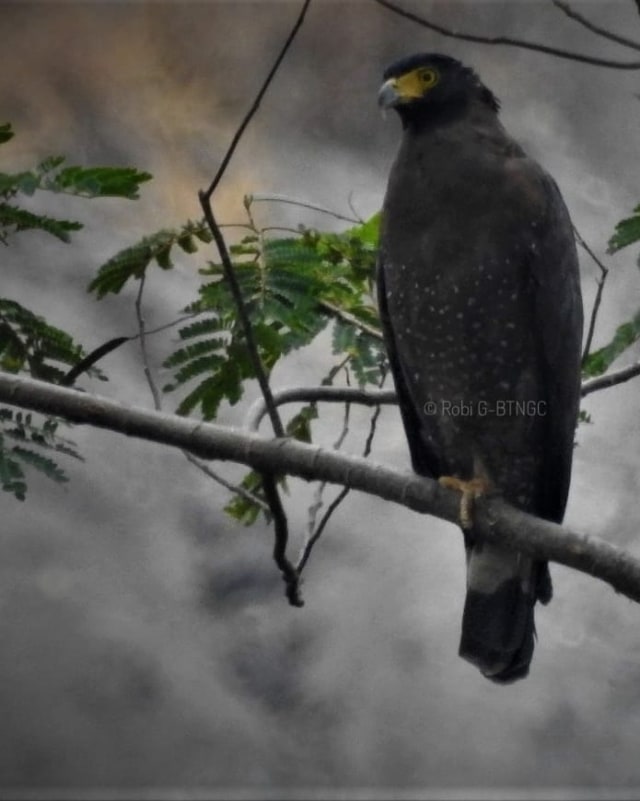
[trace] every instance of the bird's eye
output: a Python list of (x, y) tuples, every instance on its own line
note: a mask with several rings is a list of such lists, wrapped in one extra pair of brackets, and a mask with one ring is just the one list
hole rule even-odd
[(430, 68), (426, 68), (419, 71), (419, 77), (422, 84), (425, 89), (430, 88), (436, 84), (438, 80), (438, 75), (436, 70)]

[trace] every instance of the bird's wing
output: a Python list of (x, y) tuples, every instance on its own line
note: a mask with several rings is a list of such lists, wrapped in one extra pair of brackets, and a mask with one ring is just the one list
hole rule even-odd
[(580, 401), (580, 370), (583, 317), (578, 260), (571, 220), (557, 186), (551, 177), (538, 168), (541, 175), (542, 186), (546, 196), (546, 214), (532, 241), (534, 246), (531, 251), (531, 277), (533, 284), (533, 322), (541, 374), (547, 397), (547, 424), (543, 472), (541, 477), (539, 501), (536, 505), (536, 513), (545, 518), (557, 521), (562, 521), (569, 489), (575, 430)]
[[(429, 425), (430, 419), (427, 415), (420, 418), (420, 412), (411, 396), (407, 383), (404, 378), (402, 366), (397, 351), (394, 332), (389, 315), (385, 283), (385, 250), (381, 249), (378, 256), (377, 273), (377, 300), (386, 349), (398, 397), (399, 406), (408, 442), (413, 467), (416, 473), (434, 478), (442, 475), (443, 470), (434, 447), (429, 447), (424, 436), (425, 430)], [(438, 439), (438, 429), (432, 426), (431, 434), (434, 442)]]

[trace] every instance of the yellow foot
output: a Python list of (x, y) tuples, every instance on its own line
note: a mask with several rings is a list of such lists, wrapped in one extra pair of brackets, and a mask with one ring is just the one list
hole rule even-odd
[(473, 526), (473, 511), (474, 501), (482, 495), (492, 490), (492, 486), (488, 480), (483, 478), (475, 478), (466, 481), (453, 476), (443, 476), (438, 479), (438, 483), (445, 488), (460, 492), (462, 493), (460, 504), (460, 524), (463, 530), (470, 530)]

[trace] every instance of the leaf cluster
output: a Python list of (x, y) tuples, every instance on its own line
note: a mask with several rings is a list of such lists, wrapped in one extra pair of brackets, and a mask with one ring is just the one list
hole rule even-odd
[[(64, 166), (65, 157), (55, 156), (41, 161), (34, 169), (18, 172), (0, 172), (0, 241), (7, 246), (13, 234), (31, 230), (43, 231), (64, 242), (69, 242), (71, 233), (84, 227), (78, 221), (55, 218), (23, 208), (19, 201), (21, 196), (28, 197), (39, 191), (69, 194), (85, 198), (112, 197), (137, 198), (140, 184), (150, 179), (150, 175), (132, 168)], [(69, 383), (67, 379), (75, 367), (86, 358), (86, 351), (65, 331), (53, 325), (21, 304), (8, 298), (0, 297), (0, 369), (11, 373), (25, 372), (38, 379), (54, 383)], [(9, 408), (0, 408), (0, 487), (20, 500), (24, 500), (27, 488), (25, 468), (31, 467), (57, 483), (68, 481), (66, 475), (52, 455), (60, 455), (81, 458), (73, 442), (61, 436), (57, 430), (61, 422), (53, 418), (25, 415)], [(9, 141), (15, 136), (10, 124), (2, 124), (0, 128), (0, 145)], [(104, 380), (106, 376), (94, 366), (86, 369), (89, 374)]]
[[(134, 199), (139, 197), (140, 184), (151, 179), (151, 175), (133, 168), (64, 166), (65, 160), (64, 156), (53, 156), (41, 161), (34, 169), (15, 173), (0, 172), (0, 241), (7, 245), (9, 235), (28, 230), (41, 230), (65, 242), (70, 242), (70, 233), (82, 229), (82, 224), (77, 221), (54, 218), (25, 209), (15, 202), (17, 195), (31, 196), (40, 191), (60, 193), (87, 198), (114, 197)], [(0, 144), (10, 141), (15, 136), (9, 124), (0, 125)]]
[[(376, 249), (372, 241), (375, 219), (341, 234), (326, 234), (303, 229), (298, 237), (268, 238), (256, 229), (230, 248), (236, 274), (252, 325), (261, 360), (268, 371), (293, 350), (309, 345), (335, 318), (335, 310), (342, 310), (361, 322), (375, 325), (377, 316), (370, 290)], [(184, 345), (166, 360), (165, 367), (175, 369), (174, 380), (163, 389), (168, 392), (196, 381), (177, 409), (180, 414), (188, 414), (198, 408), (205, 419), (214, 419), (223, 400), (235, 405), (242, 396), (244, 383), (255, 377), (243, 333), (221, 263), (211, 263), (200, 272), (206, 279), (199, 289), (199, 298), (186, 310), (202, 317), (179, 332)], [(375, 383), (383, 356), (379, 342), (353, 325), (337, 319), (334, 330), (334, 354), (348, 356), (359, 383)]]

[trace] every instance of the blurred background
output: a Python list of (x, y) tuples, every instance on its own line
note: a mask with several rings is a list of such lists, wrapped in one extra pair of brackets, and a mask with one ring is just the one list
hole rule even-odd
[[(640, 608), (597, 581), (554, 565), (555, 600), (537, 611), (538, 643), (530, 677), (512, 686), (495, 687), (456, 655), (464, 591), (464, 557), (460, 533), (451, 525), (354, 493), (334, 517), (306, 572), (304, 610), (288, 607), (271, 556), (271, 533), (263, 524), (242, 528), (220, 511), (230, 496), (169, 449), (78, 426), (73, 432), (87, 462), (66, 465), (72, 480), (64, 489), (33, 477), (25, 504), (3, 494), (0, 572), (0, 794), (11, 797), (400, 798), (635, 798), (640, 787)], [(50, 154), (66, 154), (72, 164), (136, 166), (153, 174), (139, 201), (35, 198), (32, 207), (85, 222), (70, 246), (39, 233), (23, 234), (2, 251), (2, 293), (69, 330), (90, 350), (115, 336), (135, 333), (135, 287), (97, 303), (85, 290), (98, 265), (145, 234), (199, 217), (197, 190), (207, 185), (301, 7), (299, 2), (20, 2), (0, 2), (2, 122), (11, 121), (17, 136), (0, 150), (3, 172), (27, 169)], [(242, 220), (244, 192), (279, 194), (366, 217), (379, 209), (401, 129), (394, 115), (382, 120), (375, 101), (383, 70), (392, 60), (422, 49), (448, 53), (474, 67), (502, 102), (501, 118), (509, 131), (556, 177), (580, 233), (611, 268), (594, 344), (602, 345), (637, 311), (640, 281), (632, 247), (611, 258), (604, 251), (615, 224), (640, 202), (638, 73), (590, 66), (529, 51), (448, 40), (367, 1), (313, 0), (306, 21), (231, 164), (215, 200), (218, 218), (227, 223)], [(584, 399), (593, 423), (580, 426), (567, 525), (639, 553), (640, 384), (637, 380)], [(405, 2), (406, 7), (447, 27), (485, 35), (519, 37), (622, 61), (638, 56), (576, 25), (549, 2)], [(183, 257), (171, 273), (150, 272), (144, 313), (149, 328), (171, 320), (197, 293), (197, 268), (212, 251), (199, 258)], [(126, 402), (152, 406), (135, 342), (103, 360), (109, 384), (84, 382), (85, 387)], [(275, 370), (273, 385), (318, 384), (330, 363), (330, 336), (324, 335)], [(635, 2), (573, 3), (596, 24), (640, 40), (640, 16)], [(408, 455), (397, 409), (387, 407), (382, 414), (372, 458), (408, 470)], [(257, 210), (262, 225), (313, 225), (340, 231), (341, 222), (299, 208), (263, 202)], [(295, 535), (304, 531), (312, 489), (294, 481), (287, 505)], [(314, 426), (315, 441), (330, 445), (341, 427), (341, 411), (327, 408)], [(159, 365), (177, 342), (174, 330), (149, 342), (160, 384), (168, 377)], [(361, 452), (370, 413), (356, 409), (346, 450)], [(598, 268), (581, 252), (585, 308), (591, 310)], [(239, 405), (223, 408), (218, 421), (238, 425), (258, 390), (251, 386)], [(217, 465), (231, 479), (244, 474), (238, 467)], [(168, 395), (163, 408), (174, 410), (178, 398)], [(615, 365), (638, 358), (636, 348)]]

